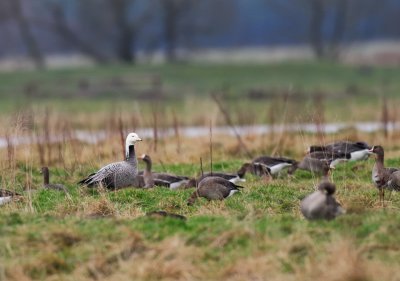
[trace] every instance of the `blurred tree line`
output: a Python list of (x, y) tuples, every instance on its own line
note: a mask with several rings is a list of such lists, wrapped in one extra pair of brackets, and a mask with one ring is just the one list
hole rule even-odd
[[(317, 58), (337, 59), (344, 45), (361, 38), (363, 32), (372, 32), (371, 27), (383, 30), (392, 37), (400, 36), (398, 29), (400, 6), (397, 0), (33, 0), (0, 0), (0, 31), (3, 39), (0, 45), (0, 56), (7, 54), (7, 50), (12, 49), (18, 53), (27, 53), (38, 69), (44, 67), (46, 54), (55, 53), (82, 53), (100, 64), (115, 61), (136, 63), (138, 51), (151, 53), (157, 50), (162, 50), (167, 61), (173, 62), (179, 59), (179, 50), (194, 48), (200, 45), (204, 46), (210, 36), (224, 36), (229, 33), (239, 38), (244, 31), (237, 28), (246, 17), (259, 17), (263, 14), (274, 32), (265, 32), (265, 43), (269, 36), (279, 36), (290, 43), (296, 42), (309, 44)], [(18, 34), (18, 44), (5, 39), (11, 34)], [(246, 11), (245, 7), (257, 2), (258, 11)]]

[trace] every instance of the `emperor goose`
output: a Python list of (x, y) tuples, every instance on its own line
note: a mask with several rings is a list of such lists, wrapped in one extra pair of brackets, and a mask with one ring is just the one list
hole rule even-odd
[(370, 151), (371, 152), (376, 154), (376, 160), (372, 172), (372, 179), (376, 186), (379, 190), (380, 201), (383, 205), (384, 201), (384, 189), (387, 189), (396, 191), (400, 191), (400, 170), (397, 168), (386, 168), (384, 165), (384, 150), (382, 146), (373, 146)]
[(316, 191), (304, 198), (301, 202), (301, 211), (305, 218), (309, 220), (324, 219), (330, 220), (346, 212), (345, 211), (333, 196), (336, 188), (335, 185), (327, 181), (322, 181), (318, 186)]
[(371, 153), (370, 151), (371, 147), (365, 142), (356, 142), (344, 141), (340, 141), (324, 146), (311, 146), (307, 149), (309, 153), (319, 151), (329, 151), (339, 153), (350, 153), (350, 161), (357, 161), (364, 160), (368, 159), (368, 158)]
[(48, 167), (43, 167), (41, 168), (41, 172), (43, 175), (43, 187), (46, 189), (51, 189), (59, 191), (67, 192), (67, 190), (65, 186), (61, 184), (50, 184), (49, 181), (49, 171)]
[(183, 176), (179, 176), (169, 173), (159, 173), (153, 172), (151, 171), (152, 165), (152, 161), (149, 155), (144, 154), (140, 157), (146, 164), (146, 168), (143, 174), (145, 181), (146, 183), (146, 181), (151, 182), (147, 185), (165, 186), (171, 189), (177, 189), (183, 187), (188, 183), (190, 179), (187, 177)]
[(112, 189), (117, 189), (126, 187), (131, 186), (135, 186), (137, 182), (137, 176), (138, 172), (137, 165), (137, 160), (135, 154), (135, 149), (134, 147), (136, 142), (141, 141), (141, 138), (135, 133), (129, 133), (126, 139), (126, 161), (116, 162), (112, 163), (105, 166), (95, 173), (91, 174), (86, 178), (80, 181), (79, 184), (84, 185), (91, 187), (99, 185), (102, 185), (107, 188)]
[(198, 197), (203, 197), (209, 200), (222, 200), (230, 196), (239, 191), (239, 188), (243, 188), (223, 178), (215, 176), (210, 176), (206, 177), (200, 181), (197, 188), (192, 194), (188, 200), (188, 205), (193, 205), (195, 201), (196, 201)]

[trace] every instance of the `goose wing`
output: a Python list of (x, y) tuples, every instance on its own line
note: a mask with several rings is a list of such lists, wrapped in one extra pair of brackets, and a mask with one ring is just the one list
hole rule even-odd
[(125, 161), (120, 161), (122, 162), (116, 162), (109, 164), (105, 166), (95, 173), (94, 173), (90, 175), (86, 178), (80, 181), (79, 184), (82, 184), (90, 186), (102, 182), (113, 181), (113, 180), (117, 175), (121, 174), (125, 174), (129, 169), (129, 168), (133, 170), (130, 172), (134, 171), (132, 167)]

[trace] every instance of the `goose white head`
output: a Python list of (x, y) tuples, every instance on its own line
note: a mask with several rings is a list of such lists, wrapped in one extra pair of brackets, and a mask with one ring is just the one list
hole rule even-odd
[(135, 133), (129, 133), (126, 139), (126, 156), (128, 157), (129, 150), (129, 146), (133, 145), (137, 142), (143, 140)]

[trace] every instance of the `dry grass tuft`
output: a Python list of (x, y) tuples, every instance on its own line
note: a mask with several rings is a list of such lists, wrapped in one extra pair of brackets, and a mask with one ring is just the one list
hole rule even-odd
[(99, 200), (94, 200), (88, 204), (84, 207), (84, 214), (88, 217), (92, 218), (105, 217), (114, 217), (117, 213), (117, 211), (114, 205), (106, 196), (102, 196)]
[(139, 246), (131, 247), (130, 254), (125, 257), (120, 253), (106, 260), (112, 260), (106, 266), (103, 262), (101, 265), (102, 270), (106, 269), (107, 273), (96, 277), (91, 274), (92, 278), (96, 280), (99, 276), (103, 280), (188, 280), (201, 279), (202, 266), (200, 262), (196, 263), (195, 260), (202, 257), (196, 248), (186, 245), (184, 240), (178, 237), (173, 237), (163, 241), (159, 244), (155, 246), (146, 246), (139, 242)]

